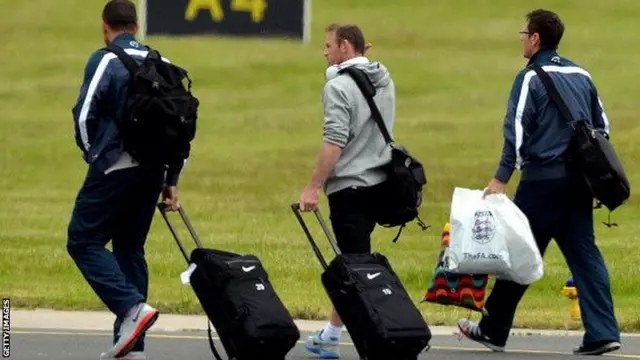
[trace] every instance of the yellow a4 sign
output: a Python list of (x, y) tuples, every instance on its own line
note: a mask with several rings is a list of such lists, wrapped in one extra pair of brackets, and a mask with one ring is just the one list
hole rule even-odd
[(143, 11), (141, 15), (141, 38), (150, 35), (190, 36), (197, 35), (225, 35), (245, 37), (279, 38), (297, 38), (307, 42), (309, 38), (311, 0), (138, 0)]
[[(213, 21), (220, 22), (224, 19), (224, 13), (221, 1), (223, 0), (189, 0), (185, 13), (185, 19), (189, 21), (194, 21), (198, 15), (200, 11), (204, 11), (208, 10)], [(252, 22), (259, 23), (263, 21), (265, 12), (267, 8), (267, 0), (231, 0), (230, 6), (231, 11), (244, 12), (249, 12), (251, 15)]]

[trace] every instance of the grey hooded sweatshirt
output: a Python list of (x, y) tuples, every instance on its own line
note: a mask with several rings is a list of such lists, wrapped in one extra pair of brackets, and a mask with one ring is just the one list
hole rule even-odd
[[(324, 141), (341, 147), (343, 151), (333, 170), (325, 184), (325, 193), (329, 195), (337, 191), (350, 187), (372, 186), (380, 183), (387, 179), (380, 167), (388, 163), (391, 158), (391, 149), (385, 142), (378, 126), (372, 116), (367, 102), (357, 85), (349, 75), (342, 74), (328, 80), (323, 90), (324, 118), (323, 137)], [(389, 133), (393, 139), (393, 129), (395, 114), (395, 88), (394, 83), (386, 67), (378, 62), (368, 62), (364, 63), (347, 64), (364, 70), (376, 88), (375, 102), (379, 109)]]

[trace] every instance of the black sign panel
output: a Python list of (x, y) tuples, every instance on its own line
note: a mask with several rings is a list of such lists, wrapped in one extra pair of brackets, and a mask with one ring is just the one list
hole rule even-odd
[(288, 37), (308, 40), (309, 17), (311, 0), (142, 0), (142, 7), (144, 14), (144, 35), (181, 35), (220, 34), (246, 36), (277, 37)]

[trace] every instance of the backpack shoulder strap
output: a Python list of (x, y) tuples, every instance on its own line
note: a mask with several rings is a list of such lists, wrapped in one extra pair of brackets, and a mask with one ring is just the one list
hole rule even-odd
[(104, 50), (110, 51), (117, 55), (117, 56), (128, 70), (132, 74), (138, 71), (139, 67), (140, 67), (135, 60), (120, 47), (112, 43), (110, 43)]
[(371, 110), (372, 115), (378, 126), (387, 144), (394, 143), (384, 123), (380, 112), (374, 101), (373, 97), (376, 93), (375, 87), (367, 76), (363, 71), (352, 66), (339, 70), (339, 74), (345, 73), (349, 75), (355, 82), (363, 94)]
[(555, 104), (562, 115), (565, 119), (573, 128), (575, 120), (572, 115), (568, 107), (560, 95), (551, 78), (549, 74), (545, 71), (537, 64), (533, 63), (528, 67), (535, 71), (538, 75), (540, 79), (545, 87), (550, 98)]

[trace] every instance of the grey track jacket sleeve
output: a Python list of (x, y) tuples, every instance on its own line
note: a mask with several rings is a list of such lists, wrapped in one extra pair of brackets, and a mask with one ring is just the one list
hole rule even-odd
[(330, 82), (325, 85), (323, 93), (324, 115), (323, 137), (324, 141), (335, 145), (344, 148), (348, 142), (349, 136), (349, 124), (351, 116), (349, 108), (350, 104), (348, 99), (344, 90), (338, 87), (335, 82)]

